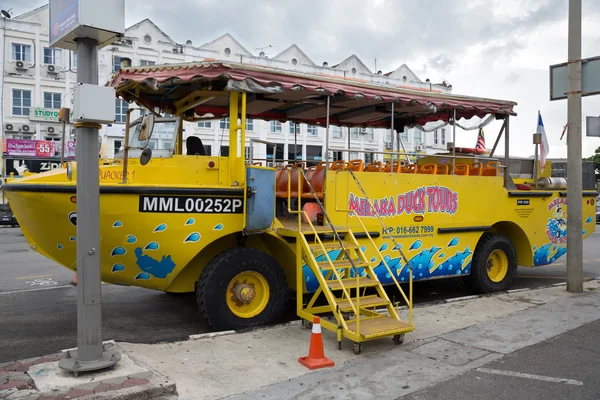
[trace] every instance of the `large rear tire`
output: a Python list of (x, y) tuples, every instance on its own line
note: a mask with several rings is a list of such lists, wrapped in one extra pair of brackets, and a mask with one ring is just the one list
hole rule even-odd
[(211, 260), (202, 273), (199, 281), (196, 286), (196, 296), (199, 309), (202, 315), (211, 327), (218, 330), (242, 330), (271, 323), (275, 321), (282, 313), (286, 305), (288, 292), (286, 276), (278, 262), (268, 254), (256, 249), (240, 247), (224, 251)]
[(465, 284), (474, 294), (480, 294), (508, 290), (512, 284), (516, 275), (517, 269), (517, 258), (515, 249), (509, 239), (502, 235), (494, 233), (484, 233), (478, 243), (475, 250), (472, 260), (470, 275), (463, 278)]

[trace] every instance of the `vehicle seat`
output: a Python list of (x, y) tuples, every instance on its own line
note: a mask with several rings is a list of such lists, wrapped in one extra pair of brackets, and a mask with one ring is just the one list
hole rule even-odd
[(186, 155), (189, 155), (206, 156), (204, 147), (200, 138), (195, 136), (189, 136), (186, 140)]
[[(322, 200), (323, 196), (325, 173), (326, 170), (324, 166), (318, 167), (316, 169), (310, 178), (309, 181), (315, 192), (318, 198)], [(307, 184), (305, 183), (303, 187), (302, 199), (314, 199), (314, 196)]]
[(362, 172), (364, 168), (364, 164), (363, 160), (357, 159), (355, 160), (353, 160), (349, 161), (347, 168), (349, 170), (356, 172)]
[(288, 173), (292, 166), (293, 165), (289, 164), (283, 167), (277, 171), (276, 176), (276, 198), (287, 198), (288, 182)]
[(253, 165), (256, 166), (262, 166), (262, 162), (254, 162)]
[(347, 164), (346, 161), (340, 160), (333, 162), (330, 168), (332, 170), (344, 170), (347, 168)]
[(402, 168), (400, 162), (401, 161), (395, 160), (392, 162), (386, 162), (386, 164), (383, 169), (383, 172), (389, 172), (400, 173)]
[(436, 174), (437, 172), (437, 165), (435, 164), (423, 164), (419, 169), (419, 173), (424, 174)]
[(498, 169), (499, 165), (498, 161), (491, 161), (486, 163), (485, 167), (483, 169), (482, 176), (497, 176), (498, 174)]
[(481, 176), (482, 170), (482, 163), (478, 162), (474, 162), (470, 167), (469, 165), (469, 175), (474, 176)]
[(367, 165), (366, 166), (364, 170), (366, 172), (381, 172), (382, 170), (382, 162), (380, 161), (376, 161), (372, 162)]
[(455, 175), (469, 175), (469, 166), (466, 164), (456, 164), (454, 170)]
[(448, 175), (449, 171), (449, 165), (445, 164), (441, 165), (437, 165), (437, 170), (436, 174), (444, 175)]
[(401, 171), (404, 173), (411, 173), (415, 174), (418, 173), (419, 168), (418, 165), (414, 164), (408, 164), (401, 168)]

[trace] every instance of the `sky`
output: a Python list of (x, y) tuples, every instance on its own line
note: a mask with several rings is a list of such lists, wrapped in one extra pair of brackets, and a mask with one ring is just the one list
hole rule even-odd
[[(537, 112), (541, 112), (550, 148), (549, 158), (561, 158), (567, 155), (566, 139), (559, 139), (567, 118), (567, 100), (549, 101), (549, 65), (567, 62), (568, 0), (305, 0), (301, 1), (273, 0), (248, 1), (244, 0), (126, 0), (126, 27), (148, 17), (179, 44), (191, 39), (194, 45), (203, 45), (228, 31), (251, 52), (257, 55), (262, 47), (268, 56), (274, 56), (294, 42), (319, 66), (326, 60), (332, 66), (354, 53), (373, 71), (390, 72), (405, 62), (423, 81), (428, 78), (435, 83), (447, 80), (453, 87), (453, 93), (516, 101), (518, 116), (510, 119), (510, 154), (527, 157), (533, 155), (532, 135), (537, 128)], [(582, 58), (600, 56), (600, 7), (597, 0), (583, 0)], [(583, 97), (582, 135), (584, 156), (590, 156), (600, 144), (600, 138), (585, 138), (585, 116), (600, 116), (600, 96)], [(0, 9), (12, 8), (13, 16), (44, 4), (48, 0), (0, 0)], [(477, 132), (457, 132), (457, 145), (475, 147)], [(487, 147), (491, 148), (500, 128), (500, 123), (496, 122), (485, 128)], [(499, 153), (504, 151), (500, 144)]]

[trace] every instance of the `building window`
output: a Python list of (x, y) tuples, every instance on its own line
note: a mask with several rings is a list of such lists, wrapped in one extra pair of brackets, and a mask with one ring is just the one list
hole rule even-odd
[(230, 121), (228, 116), (227, 118), (223, 119), (220, 120), (220, 129), (229, 129), (230, 127)]
[(122, 99), (116, 99), (115, 117), (115, 121), (118, 123), (125, 123), (126, 121), (126, 114), (129, 108), (129, 104), (124, 100)]
[(57, 136), (45, 136), (44, 139), (46, 141), (57, 141), (57, 142), (61, 140), (61, 138)]
[(24, 61), (31, 62), (32, 60), (31, 45), (12, 43), (12, 59), (15, 61)]
[(368, 141), (373, 141), (374, 139), (374, 132), (372, 128), (361, 128), (361, 133), (365, 134)]
[(123, 145), (123, 141), (121, 140), (114, 140), (113, 143), (113, 155), (117, 155), (120, 151), (120, 150)]
[(359, 153), (357, 152), (350, 152), (349, 154), (350, 160), (354, 160), (359, 159)]
[(77, 52), (72, 52), (71, 65), (72, 70), (74, 67), (76, 70), (77, 66)]
[(212, 146), (210, 145), (204, 145), (205, 153), (205, 155), (210, 156), (212, 155)]
[(415, 130), (414, 133), (414, 144), (417, 145), (421, 145), (422, 143), (422, 132), (417, 130)]
[(246, 131), (254, 131), (254, 123), (253, 119), (247, 118), (246, 121)]
[(140, 60), (140, 65), (143, 66), (151, 66), (156, 65), (156, 62), (151, 60)]
[(11, 137), (12, 139), (21, 140), (33, 140), (33, 135), (12, 135)]
[(401, 140), (404, 142), (402, 143), (407, 143), (409, 140), (409, 134), (408, 130), (405, 129), (402, 133), (401, 131)]
[(314, 136), (318, 136), (318, 127), (313, 125), (307, 125), (307, 134), (310, 135)]
[(60, 65), (61, 63), (62, 50), (61, 49), (49, 48), (44, 48), (44, 64)]
[(335, 138), (342, 138), (343, 136), (342, 132), (342, 128), (338, 126), (330, 126), (330, 129), (332, 133), (332, 137)]
[(55, 109), (60, 109), (61, 107), (61, 93), (44, 92), (44, 108)]
[(198, 122), (198, 127), (200, 128), (211, 129), (212, 125), (211, 121), (200, 121), (202, 122)]
[(350, 131), (351, 139), (358, 139), (359, 137), (359, 128), (350, 128)]
[(364, 153), (364, 159), (366, 164), (372, 163), (374, 160), (374, 154), (372, 153)]
[(120, 70), (121, 68), (121, 57), (117, 56), (113, 56), (113, 72), (116, 72)]
[(438, 130), (435, 130), (434, 133), (434, 144), (437, 145), (439, 143)]
[(13, 89), (12, 91), (13, 101), (12, 114), (15, 116), (29, 116), (29, 109), (31, 106), (31, 91), (27, 90)]
[(301, 144), (294, 145), (293, 143), (289, 143), (288, 146), (288, 160), (302, 160), (302, 157), (303, 145)]
[(444, 145), (446, 144), (446, 133), (445, 128), (442, 128), (441, 131), (441, 144)]
[[(289, 124), (289, 134), (295, 134), (295, 133), (299, 135), (301, 132), (300, 125), (290, 121)], [(297, 129), (297, 133), (296, 131)]]
[(220, 156), (224, 157), (228, 157), (229, 155), (229, 146), (220, 146)]
[(282, 127), (280, 122), (278, 121), (270, 121), (270, 133), (282, 134)]

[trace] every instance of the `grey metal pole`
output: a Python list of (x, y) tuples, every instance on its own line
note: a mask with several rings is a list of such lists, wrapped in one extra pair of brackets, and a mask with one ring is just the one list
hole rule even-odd
[(509, 176), (509, 158), (510, 156), (509, 151), (510, 131), (509, 133), (510, 125), (510, 118), (507, 114), (506, 118), (505, 127), (505, 147), (504, 154), (505, 152), (504, 159), (505, 164), (504, 173), (504, 184), (505, 188), (508, 188)]
[(456, 109), (454, 109), (452, 118), (453, 122), (453, 144), (452, 165), (452, 175), (456, 174), (455, 173), (456, 157)]
[(297, 138), (298, 124), (296, 123), (294, 123), (294, 163), (298, 162), (297, 161)]
[[(390, 135), (392, 142), (392, 153), (390, 161), (390, 170), (393, 171), (394, 151), (394, 145), (393, 147), (394, 139), (394, 104), (392, 100), (391, 107), (391, 116), (390, 131)], [(400, 146), (398, 144), (398, 153), (399, 151)], [(399, 162), (400, 161), (400, 157), (398, 157)]]
[(66, 124), (63, 120), (62, 125), (62, 129), (61, 148), (61, 156), (60, 154), (61, 160), (61, 168), (65, 167), (64, 166), (64, 156), (65, 138), (65, 134)]
[[(84, 126), (76, 128), (77, 138), (76, 154), (77, 166), (77, 271), (79, 280), (77, 288), (77, 340), (78, 346), (76, 355), (69, 354), (59, 362), (60, 368), (77, 373), (107, 368), (117, 363), (121, 357), (118, 353), (111, 351), (104, 351), (102, 340), (100, 253), (99, 214), (100, 213), (98, 143), (98, 128)], [(98, 85), (98, 55), (97, 40), (80, 37), (77, 41), (78, 63), (77, 82)]]
[(582, 212), (582, 140), (581, 127), (582, 111), (581, 92), (582, 88), (581, 77), (581, 30), (582, 4), (581, 0), (569, 0), (568, 46), (568, 126), (569, 130), (567, 138), (568, 150), (568, 156), (567, 175), (568, 179), (567, 196), (568, 207), (567, 218), (567, 292), (581, 293), (583, 289), (583, 274)]
[(326, 171), (328, 170), (329, 160), (329, 134), (330, 126), (329, 128), (330, 122), (330, 97), (328, 94), (327, 98), (326, 119), (326, 138), (325, 165)]

